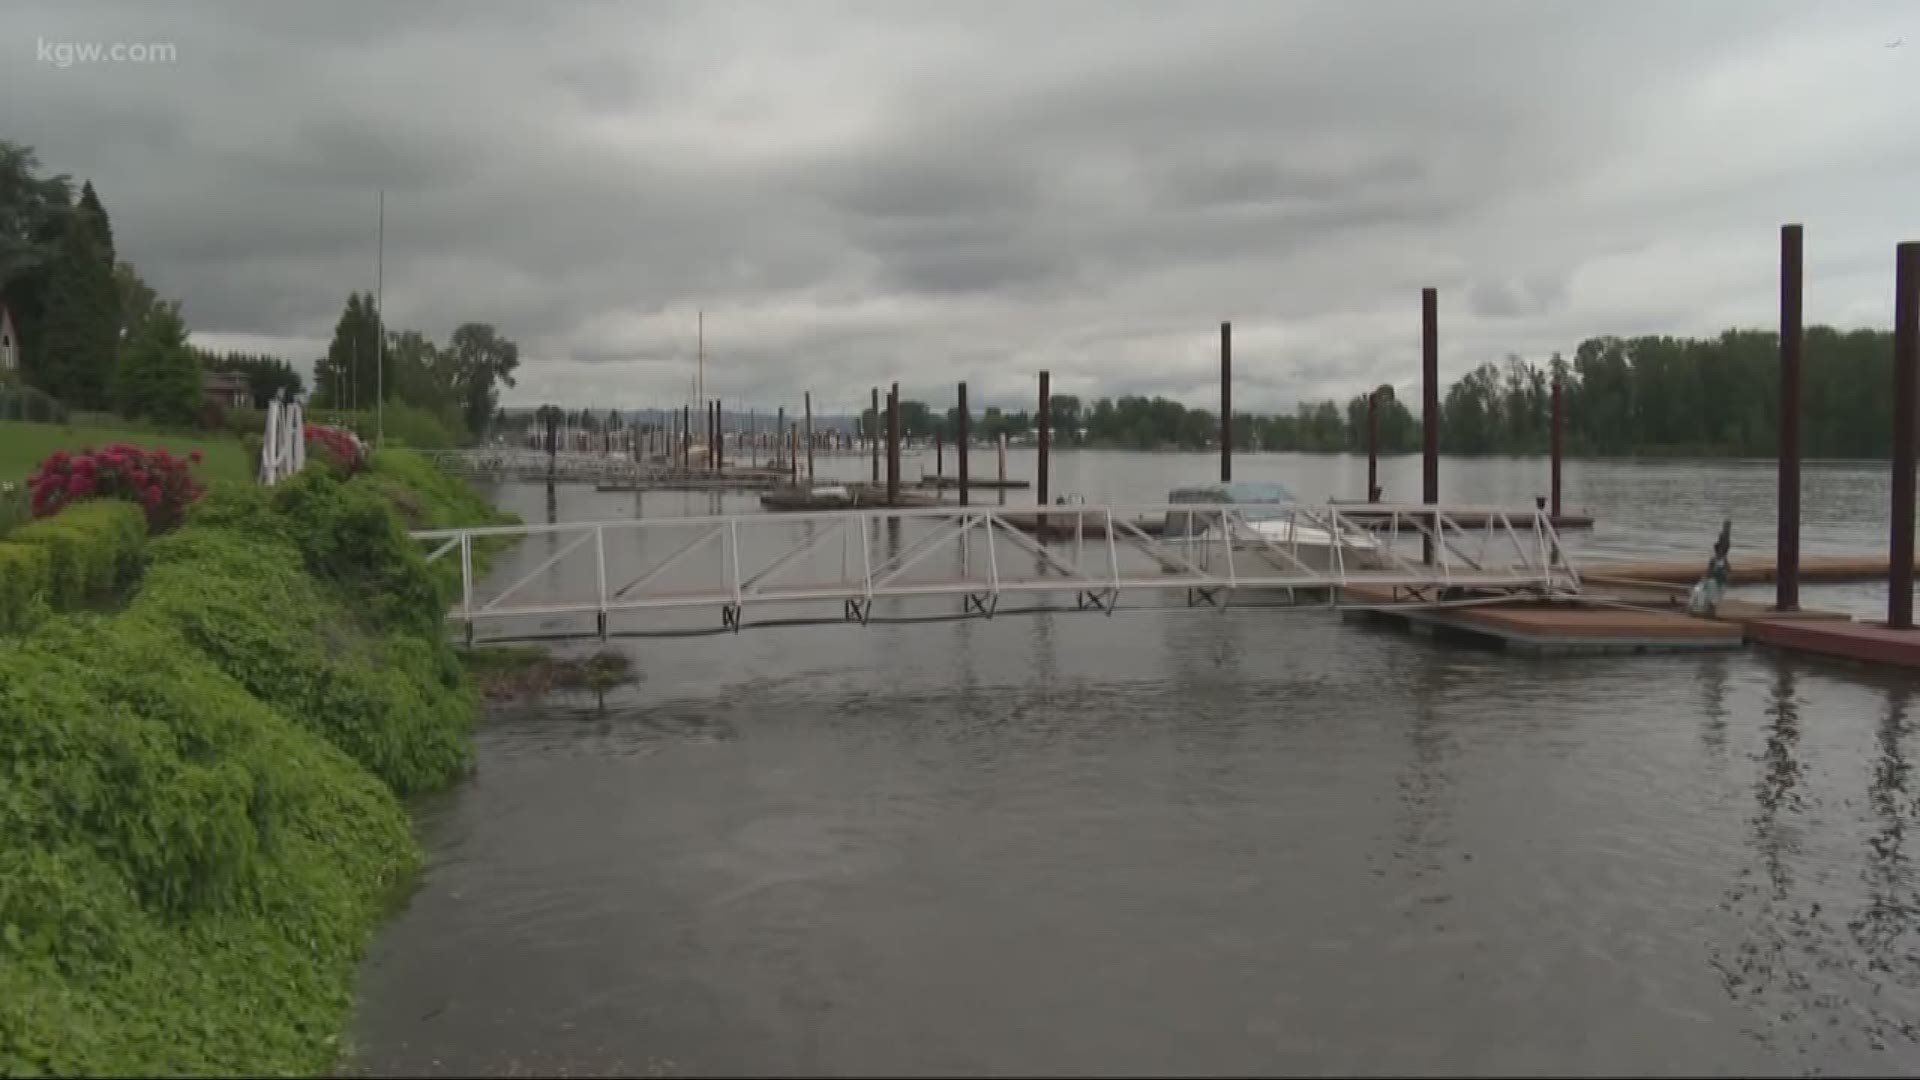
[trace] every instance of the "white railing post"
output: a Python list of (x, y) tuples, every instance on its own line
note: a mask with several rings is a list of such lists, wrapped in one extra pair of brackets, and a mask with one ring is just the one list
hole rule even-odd
[(873, 600), (873, 573), (870, 554), (869, 530), (874, 518), (870, 512), (861, 512), (860, 527), (864, 599), (869, 611)]
[(462, 606), (463, 614), (468, 626), (472, 625), (472, 610), (474, 587), (472, 561), (472, 536), (470, 532), (462, 532), (460, 537), (461, 547), (462, 589)]
[(738, 631), (743, 610), (743, 599), (739, 558), (738, 519), (730, 519), (727, 541), (730, 548), (732, 573), (734, 604), (734, 629)]
[(595, 524), (594, 537), (596, 556), (596, 568), (598, 619), (598, 629), (603, 641), (607, 635), (608, 607), (606, 561), (604, 538), (604, 524)]

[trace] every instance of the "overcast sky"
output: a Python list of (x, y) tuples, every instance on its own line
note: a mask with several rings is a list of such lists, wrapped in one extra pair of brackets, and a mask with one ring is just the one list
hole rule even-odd
[[(1513, 352), (1540, 360), (1595, 333), (1702, 332), (1775, 320), (1778, 225), (1807, 225), (1809, 322), (1887, 325), (1895, 241), (1920, 237), (1920, 4), (1688, 0), (1575, 2), (1160, 2), (212, 3), (7, 0), (0, 8), (0, 137), (34, 146), (47, 168), (95, 181), (112, 216), (120, 251), (165, 295), (178, 297), (203, 344), (279, 351), (305, 368), (323, 349), (347, 292), (375, 284), (376, 191), (386, 190), (385, 291), (389, 323), (443, 337), (463, 320), (489, 321), (522, 344), (522, 380), (508, 402), (641, 406), (688, 396), (698, 309), (706, 310), (709, 396), (772, 407), (811, 387), (821, 407), (861, 401), (875, 382), (941, 403), (965, 377), (977, 402), (1026, 403), (1044, 366), (1059, 393), (1164, 393), (1199, 405), (1216, 401), (1217, 323), (1234, 321), (1237, 406), (1263, 410), (1417, 377), (1420, 286), (1439, 287), (1443, 375)], [(58, 42), (169, 44), (172, 63), (59, 62), (47, 50)]]

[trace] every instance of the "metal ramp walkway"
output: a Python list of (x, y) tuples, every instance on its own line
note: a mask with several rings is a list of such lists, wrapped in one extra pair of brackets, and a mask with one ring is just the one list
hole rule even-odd
[[(1421, 607), (1488, 602), (1520, 595), (1565, 596), (1579, 592), (1580, 578), (1545, 513), (1494, 508), (1368, 505), (1359, 516), (1332, 505), (1211, 505), (1091, 506), (1082, 504), (1009, 509), (950, 507), (651, 519), (417, 531), (431, 561), (457, 558), (461, 571), (461, 598), (447, 617), (473, 640), (478, 626), (493, 624), (488, 640), (564, 636), (663, 636), (736, 631), (753, 626), (985, 618), (1017, 611), (1115, 611), (1125, 606), (1286, 604), (1378, 608), (1383, 590), (1397, 606)], [(507, 547), (492, 578), (510, 581), (495, 591), (474, 576), (475, 545)], [(1373, 602), (1352, 604), (1342, 593), (1347, 587), (1365, 587)]]

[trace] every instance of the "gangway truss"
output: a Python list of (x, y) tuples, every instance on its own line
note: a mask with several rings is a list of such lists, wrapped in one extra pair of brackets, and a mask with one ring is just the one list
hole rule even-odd
[[(660, 518), (422, 530), (411, 534), (428, 547), (428, 562), (457, 558), (461, 591), (447, 618), (473, 639), (480, 624), (503, 624), (495, 640), (515, 637), (673, 635), (795, 623), (901, 621), (876, 617), (876, 605), (905, 617), (933, 602), (933, 618), (988, 618), (1017, 609), (1114, 612), (1131, 598), (1180, 597), (1186, 605), (1421, 607), (1492, 602), (1519, 596), (1568, 597), (1580, 592), (1580, 577), (1545, 512), (1495, 508), (1368, 504), (1356, 515), (1335, 504), (1113, 506), (1073, 504), (1016, 508), (955, 506)], [(488, 582), (475, 579), (475, 548), (506, 548)]]

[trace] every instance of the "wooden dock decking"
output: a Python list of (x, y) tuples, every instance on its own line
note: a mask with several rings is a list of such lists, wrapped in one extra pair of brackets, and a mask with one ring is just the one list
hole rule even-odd
[[(1594, 584), (1632, 586), (1641, 585), (1691, 586), (1704, 575), (1706, 559), (1692, 561), (1667, 561), (1647, 562), (1586, 559), (1582, 561), (1582, 579)], [(1800, 561), (1800, 580), (1811, 583), (1833, 583), (1884, 580), (1888, 575), (1891, 561), (1885, 556), (1803, 556)], [(1777, 560), (1763, 556), (1737, 556), (1730, 561), (1729, 585), (1771, 584), (1777, 577)]]
[[(1549, 516), (1550, 522), (1556, 530), (1593, 529), (1596, 520), (1589, 514), (1569, 512)], [(1358, 520), (1381, 519), (1389, 515), (1368, 510), (1369, 503), (1362, 501), (1333, 500), (1333, 505), (1337, 506), (1345, 516)], [(1448, 518), (1463, 528), (1484, 528), (1487, 523), (1488, 514), (1471, 511), (1449, 512)], [(1513, 514), (1529, 513), (1530, 511), (1515, 510)]]
[[(1746, 640), (1742, 626), (1736, 622), (1690, 617), (1686, 613), (1615, 606), (1606, 603), (1520, 600), (1508, 603), (1442, 608), (1384, 610), (1360, 608), (1347, 612), (1350, 617), (1396, 624), (1417, 633), (1445, 632), (1496, 644), (1508, 650), (1538, 656), (1660, 652), (1738, 648)], [(1349, 603), (1390, 605), (1408, 602), (1387, 590), (1350, 586), (1342, 595)]]
[(805, 487), (785, 487), (763, 492), (759, 501), (764, 509), (781, 512), (816, 512), (821, 511), (895, 508), (927, 508), (945, 505), (936, 495), (902, 488), (896, 500), (888, 501), (884, 485), (876, 486), (869, 483), (854, 482), (834, 486), (846, 490), (847, 496), (825, 494), (821, 490)]
[[(1023, 490), (1031, 487), (1031, 481), (1023, 479), (983, 479), (970, 477), (968, 483), (969, 489), (990, 490)], [(916, 486), (935, 488), (942, 490), (957, 490), (960, 485), (957, 476), (921, 476)]]
[(1878, 623), (1847, 621), (1815, 621), (1786, 617), (1756, 619), (1748, 623), (1746, 630), (1749, 639), (1760, 644), (1831, 658), (1910, 668), (1920, 668), (1920, 630), (1895, 630)]

